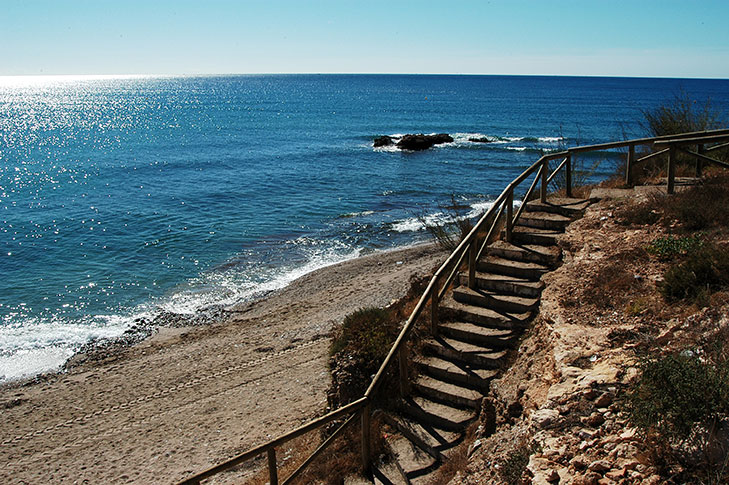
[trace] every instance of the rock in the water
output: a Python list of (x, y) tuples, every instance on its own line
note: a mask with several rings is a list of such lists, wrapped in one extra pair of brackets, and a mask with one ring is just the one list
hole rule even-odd
[(409, 134), (403, 136), (397, 144), (398, 148), (405, 150), (419, 151), (427, 149), (438, 144), (453, 142), (453, 138), (447, 134), (436, 134), (432, 135), (418, 134)]
[(472, 137), (468, 139), (470, 142), (477, 143), (491, 143), (493, 140), (487, 137)]
[(394, 142), (392, 137), (390, 136), (384, 135), (386, 136), (382, 136), (375, 138), (373, 145), (375, 148), (385, 146), (389, 146), (393, 144)]

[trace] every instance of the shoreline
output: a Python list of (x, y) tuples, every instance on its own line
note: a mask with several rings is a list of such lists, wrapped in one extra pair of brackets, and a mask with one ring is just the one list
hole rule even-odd
[(124, 332), (116, 337), (92, 340), (83, 344), (62, 364), (54, 369), (10, 379), (0, 382), (0, 391), (6, 388), (20, 387), (37, 382), (42, 382), (67, 373), (85, 362), (103, 360), (109, 355), (121, 352), (128, 348), (139, 344), (153, 337), (158, 333), (181, 328), (194, 328), (223, 323), (245, 308), (252, 306), (262, 301), (275, 296), (299, 280), (317, 272), (348, 263), (362, 258), (375, 257), (389, 253), (412, 250), (421, 247), (426, 247), (433, 244), (432, 242), (416, 242), (412, 244), (380, 250), (372, 250), (356, 256), (321, 266), (299, 276), (278, 288), (256, 292), (250, 297), (235, 303), (213, 303), (197, 309), (192, 313), (184, 313), (165, 310), (160, 307), (157, 314), (150, 318), (141, 317), (134, 320), (134, 324)]
[(306, 422), (326, 411), (326, 392), (329, 385), (328, 352), (330, 331), (348, 314), (361, 307), (386, 305), (408, 293), (411, 277), (427, 275), (445, 259), (445, 252), (428, 243), (409, 247), (375, 252), (316, 270), (263, 297), (228, 309), (220, 320), (197, 326), (161, 327), (143, 341), (76, 360), (64, 371), (0, 387), (0, 407), (5, 415), (0, 436), (1, 475), (11, 480), (44, 481), (88, 480), (92, 482), (116, 482), (177, 481)]

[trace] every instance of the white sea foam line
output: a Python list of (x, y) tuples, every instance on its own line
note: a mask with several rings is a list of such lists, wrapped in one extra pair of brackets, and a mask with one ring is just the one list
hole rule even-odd
[(241, 283), (233, 272), (211, 276), (203, 285), (211, 289), (206, 291), (194, 288), (176, 293), (158, 305), (162, 310), (174, 313), (190, 315), (210, 305), (218, 305), (229, 306), (252, 298), (265, 293), (282, 289), (300, 277), (323, 268), (359, 257), (362, 249), (357, 248), (343, 254), (338, 254), (333, 250), (329, 250), (315, 254), (303, 265), (291, 268), (282, 268), (279, 272), (263, 282), (255, 282)]
[(112, 338), (121, 335), (128, 326), (128, 320), (117, 324), (107, 325), (38, 322), (27, 322), (23, 325), (0, 327), (0, 381), (14, 380), (44, 372), (58, 369), (67, 359), (73, 355), (79, 346), (91, 340)]

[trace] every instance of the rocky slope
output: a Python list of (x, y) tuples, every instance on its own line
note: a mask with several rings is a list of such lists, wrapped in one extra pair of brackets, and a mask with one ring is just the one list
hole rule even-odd
[(547, 284), (543, 293), (540, 314), (514, 354), (510, 369), (492, 385), (489, 397), (484, 402), (480, 423), (468, 448), (468, 464), (451, 479), (451, 484), (508, 483), (612, 484), (663, 483), (683, 471), (675, 463), (659, 468), (650, 445), (628, 421), (624, 398), (627, 390), (637, 375), (640, 356), (644, 354), (690, 349), (726, 328), (729, 311), (726, 292), (713, 293), (709, 306), (703, 309), (687, 304), (665, 304), (657, 289), (667, 265), (646, 253), (645, 246), (671, 229), (665, 225), (630, 226), (620, 223), (620, 211), (629, 201), (604, 200), (589, 208), (584, 217), (571, 225), (560, 242), (564, 252), (564, 264), (544, 278)]

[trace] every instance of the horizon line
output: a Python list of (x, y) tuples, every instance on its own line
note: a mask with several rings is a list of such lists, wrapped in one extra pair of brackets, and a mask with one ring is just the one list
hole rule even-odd
[(385, 72), (252, 72), (250, 73), (152, 73), (78, 74), (0, 74), (0, 78), (105, 78), (109, 79), (114, 78), (170, 77), (197, 77), (274, 76), (278, 75), (283, 76), (309, 75), (314, 76), (338, 75), (377, 76), (456, 76), (533, 77), (565, 77), (588, 78), (613, 78), (636, 79), (675, 79), (698, 80), (729, 80), (727, 77), (706, 77), (692, 76), (688, 77), (647, 75), (626, 75), (588, 74), (536, 74), (486, 73), (463, 73), (435, 72), (431, 73)]

